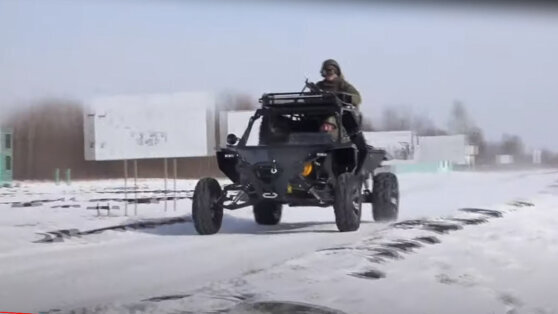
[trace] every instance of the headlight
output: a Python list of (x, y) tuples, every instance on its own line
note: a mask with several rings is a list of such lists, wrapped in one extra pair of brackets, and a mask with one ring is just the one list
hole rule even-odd
[(312, 162), (307, 162), (306, 164), (305, 162), (304, 168), (301, 174), (302, 174), (302, 176), (306, 177), (310, 175), (313, 169), (313, 167)]

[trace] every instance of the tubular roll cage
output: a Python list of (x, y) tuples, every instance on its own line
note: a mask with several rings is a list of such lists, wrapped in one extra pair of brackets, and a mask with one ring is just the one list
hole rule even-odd
[[(262, 108), (256, 110), (255, 114), (250, 119), (248, 125), (239, 142), (238, 146), (242, 147), (246, 146), (247, 141), (252, 129), (254, 122), (263, 115), (265, 111), (271, 110), (278, 113), (310, 113), (317, 112), (330, 113), (336, 116), (337, 125), (342, 125), (342, 116), (345, 111), (353, 111), (357, 108), (350, 103), (351, 94), (342, 92), (327, 92), (323, 93), (305, 92), (287, 92), (285, 93), (268, 93), (263, 95), (258, 101), (262, 104)], [(340, 97), (350, 100), (348, 102), (343, 101)], [(337, 142), (342, 142), (340, 137)]]

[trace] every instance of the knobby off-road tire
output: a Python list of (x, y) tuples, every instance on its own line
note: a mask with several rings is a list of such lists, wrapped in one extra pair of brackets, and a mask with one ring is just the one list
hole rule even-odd
[(259, 202), (253, 206), (254, 217), (257, 224), (264, 225), (276, 225), (280, 222), (282, 214), (282, 204), (271, 201), (264, 200)]
[(201, 178), (198, 182), (195, 188), (193, 198), (192, 213), (192, 217), (196, 231), (200, 234), (203, 235), (215, 234), (220, 230), (223, 217), (223, 208), (215, 204), (221, 195), (222, 190), (218, 182), (212, 178)]
[(399, 189), (398, 180), (395, 174), (387, 172), (385, 173), (380, 173), (374, 176), (374, 181), (372, 195), (372, 212), (374, 220), (379, 222), (394, 221), (398, 219), (399, 205)]
[(361, 196), (362, 192), (362, 183), (359, 178), (351, 173), (343, 173), (337, 178), (337, 182), (334, 190), (335, 192), (334, 211), (336, 219), (336, 224), (340, 232), (347, 232), (359, 230), (362, 210), (362, 200)]

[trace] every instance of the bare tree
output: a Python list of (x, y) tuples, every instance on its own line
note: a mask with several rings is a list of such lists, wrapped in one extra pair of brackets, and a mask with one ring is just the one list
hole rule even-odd
[(525, 153), (523, 141), (519, 136), (515, 135), (504, 134), (501, 142), (500, 149), (500, 153), (515, 156), (513, 157), (519, 158), (523, 157)]
[(481, 164), (482, 162), (491, 163), (494, 159), (495, 155), (499, 153), (499, 144), (489, 145), (485, 139), (483, 130), (477, 126), (473, 119), (469, 114), (464, 103), (456, 99), (453, 104), (450, 114), (450, 118), (448, 124), (448, 129), (451, 134), (461, 134), (465, 135), (469, 144), (478, 147), (478, 160)]
[(558, 154), (554, 152), (547, 149), (543, 149), (541, 153), (541, 158), (542, 164), (550, 166), (558, 166)]
[(221, 95), (221, 101), (219, 107), (219, 109), (223, 111), (244, 110), (253, 110), (257, 108), (257, 101), (253, 99), (250, 95), (241, 93), (226, 92)]
[(376, 131), (375, 130), (373, 126), (372, 120), (368, 117), (363, 117), (362, 124), (362, 131), (368, 132), (372, 131)]
[(382, 114), (382, 130), (387, 131), (394, 131), (411, 130), (411, 120), (410, 115), (402, 110), (398, 110), (394, 108), (385, 108)]
[(447, 135), (447, 132), (437, 127), (433, 121), (429, 118), (421, 115), (414, 115), (412, 118), (412, 130), (415, 131), (418, 136), (434, 136)]
[(456, 100), (453, 104), (450, 115), (450, 119), (448, 123), (448, 130), (453, 134), (467, 134), (471, 128), (475, 126), (468, 113), (464, 104), (460, 101)]

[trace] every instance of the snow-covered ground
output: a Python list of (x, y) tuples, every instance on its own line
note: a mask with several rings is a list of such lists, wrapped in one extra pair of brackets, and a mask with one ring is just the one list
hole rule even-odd
[[(226, 311), (235, 313), (302, 312), (309, 303), (316, 313), (550, 313), (558, 312), (558, 301), (554, 296), (558, 286), (552, 267), (558, 263), (558, 172), (550, 170), (484, 173), (412, 174), (400, 175), (402, 200), (399, 225), (374, 223), (368, 206), (359, 232), (337, 233), (332, 208), (285, 208), (282, 223), (271, 227), (255, 225), (250, 208), (226, 212), (221, 232), (213, 236), (197, 236), (189, 218), (191, 202), (186, 198), (196, 182), (180, 180), (176, 212), (170, 199), (165, 212), (164, 202), (137, 205), (137, 216), (133, 205), (128, 205), (128, 216), (124, 216), (122, 181), (75, 182), (70, 186), (23, 182), (18, 188), (0, 188), (0, 311), (45, 312), (59, 313), (75, 309), (89, 313), (99, 312), (192, 313)], [(144, 197), (162, 197), (163, 180), (139, 180), (138, 187)], [(118, 206), (109, 212), (89, 208), (98, 205)], [(486, 212), (459, 211), (461, 207), (493, 210)], [(25, 208), (12, 202), (28, 202), (43, 200)]]

